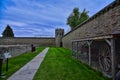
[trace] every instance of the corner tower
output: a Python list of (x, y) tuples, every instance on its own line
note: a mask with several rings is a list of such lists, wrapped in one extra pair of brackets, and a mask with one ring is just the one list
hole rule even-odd
[(64, 35), (64, 29), (58, 28), (60, 29), (56, 29), (55, 32), (55, 42), (57, 47), (62, 47), (62, 38)]

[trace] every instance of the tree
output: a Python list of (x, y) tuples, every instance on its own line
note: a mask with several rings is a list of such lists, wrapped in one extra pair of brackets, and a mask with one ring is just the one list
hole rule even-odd
[(12, 29), (8, 24), (2, 34), (3, 36), (1, 37), (14, 37), (14, 34)]
[(79, 12), (79, 8), (74, 8), (72, 13), (68, 16), (67, 21), (67, 26), (68, 24), (71, 28), (72, 31), (75, 27), (78, 27), (76, 26), (82, 23), (89, 18), (88, 14), (88, 10), (87, 12), (85, 8), (83, 11), (84, 12)]

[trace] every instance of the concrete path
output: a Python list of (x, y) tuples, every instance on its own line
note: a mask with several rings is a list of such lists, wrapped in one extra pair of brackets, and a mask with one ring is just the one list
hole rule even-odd
[[(33, 59), (19, 70), (10, 77), (6, 80), (33, 80), (33, 78), (38, 69), (46, 54), (49, 48), (47, 48), (45, 49)], [(19, 62), (18, 63), (19, 65)]]

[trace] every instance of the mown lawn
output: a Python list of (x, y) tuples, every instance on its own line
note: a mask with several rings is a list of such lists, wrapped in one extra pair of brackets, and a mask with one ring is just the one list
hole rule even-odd
[(57, 48), (51, 47), (48, 52), (38, 71), (34, 77), (34, 79), (32, 80), (107, 80), (106, 78), (100, 75), (98, 71), (93, 70), (87, 66), (81, 63), (75, 59), (74, 60), (71, 56), (71, 51), (67, 49), (63, 48)]
[(39, 49), (38, 47), (36, 51), (32, 53), (32, 52), (25, 53), (15, 57), (9, 59), (8, 70), (6, 73), (6, 63), (3, 64), (2, 71), (3, 69), (2, 73), (5, 73), (6, 78), (4, 79), (0, 79), (1, 80), (5, 80), (19, 69), (32, 59), (44, 49), (46, 47), (40, 47)]

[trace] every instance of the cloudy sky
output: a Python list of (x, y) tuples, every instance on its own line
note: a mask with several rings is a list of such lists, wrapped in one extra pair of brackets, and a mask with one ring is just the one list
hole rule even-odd
[(81, 12), (85, 7), (89, 12), (90, 17), (91, 16), (93, 15), (103, 8), (115, 0), (0, 0), (0, 36), (8, 23), (9, 24), (13, 30), (16, 37), (44, 37), (48, 36), (53, 37), (55, 33), (54, 33), (56, 28), (61, 28), (65, 29), (65, 33), (66, 33), (71, 30), (70, 29), (69, 26), (66, 25), (66, 20), (69, 15), (72, 11), (74, 7), (78, 7)]

